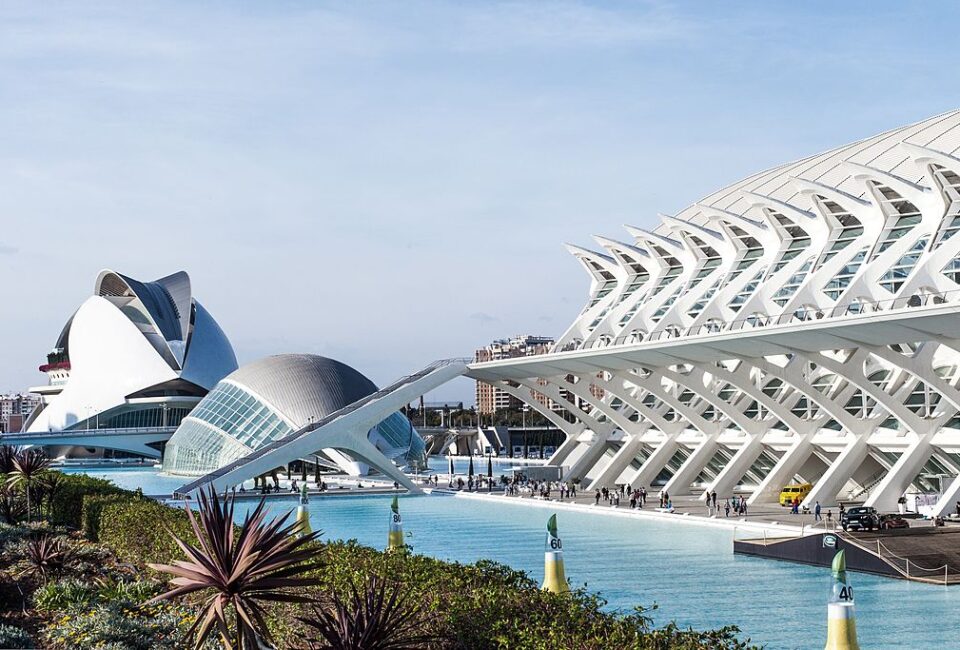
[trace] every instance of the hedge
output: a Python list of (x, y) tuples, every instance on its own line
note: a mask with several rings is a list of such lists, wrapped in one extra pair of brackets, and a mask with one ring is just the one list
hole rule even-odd
[(83, 502), (83, 527), (85, 536), (92, 541), (100, 542), (110, 546), (120, 560), (134, 564), (157, 563), (169, 563), (177, 559), (182, 559), (182, 553), (171, 536), (170, 530), (186, 541), (194, 539), (186, 512), (182, 509), (170, 507), (153, 500), (128, 493), (120, 495), (103, 496), (97, 495), (85, 498)]
[(118, 487), (109, 481), (92, 477), (82, 474), (62, 474), (62, 482), (58, 485), (57, 490), (50, 506), (49, 518), (50, 524), (76, 529), (83, 527), (83, 506), (85, 499), (99, 496), (112, 495), (132, 495), (133, 493)]

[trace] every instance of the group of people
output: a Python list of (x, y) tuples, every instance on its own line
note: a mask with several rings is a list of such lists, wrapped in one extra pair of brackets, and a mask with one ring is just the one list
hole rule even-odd
[(559, 481), (547, 481), (529, 480), (521, 476), (504, 481), (503, 492), (505, 496), (522, 496), (527, 495), (532, 498), (551, 499), (555, 493), (560, 501), (576, 497), (576, 484)]
[[(275, 471), (271, 476), (273, 481), (272, 485), (267, 479), (267, 475), (255, 477), (254, 482), (254, 491), (258, 491), (262, 495), (278, 493), (287, 491), (283, 489)], [(297, 478), (290, 479), (289, 492), (296, 494), (301, 491)], [(316, 482), (316, 489), (321, 492), (326, 491), (328, 486), (321, 478)], [(240, 494), (247, 492), (242, 482), (237, 490)]]
[[(742, 495), (735, 495), (725, 499), (722, 508), (725, 517), (730, 517), (731, 511), (736, 516), (747, 516), (747, 499)], [(721, 509), (716, 491), (704, 492), (703, 498), (706, 509), (706, 513), (708, 517), (715, 517), (719, 516)]]
[(599, 505), (601, 499), (613, 507), (619, 507), (621, 499), (629, 499), (631, 509), (642, 508), (646, 503), (647, 492), (645, 487), (635, 488), (631, 489), (627, 484), (623, 484), (612, 490), (605, 487), (596, 490), (594, 495), (595, 505)]

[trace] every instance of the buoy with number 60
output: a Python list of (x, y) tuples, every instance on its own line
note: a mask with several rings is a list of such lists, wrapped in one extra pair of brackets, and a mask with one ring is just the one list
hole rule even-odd
[(847, 579), (845, 560), (845, 552), (841, 549), (835, 556), (832, 566), (833, 583), (828, 605), (828, 620), (827, 639), (825, 650), (860, 650), (857, 638), (853, 590)]
[(569, 588), (565, 576), (563, 559), (562, 544), (557, 531), (557, 518), (555, 513), (548, 519), (545, 552), (545, 577), (542, 589), (555, 593), (569, 592)]
[(388, 537), (388, 550), (402, 548), (405, 546), (402, 526), (402, 519), (399, 512), (397, 495), (395, 495), (392, 502), (391, 509), (389, 530)]

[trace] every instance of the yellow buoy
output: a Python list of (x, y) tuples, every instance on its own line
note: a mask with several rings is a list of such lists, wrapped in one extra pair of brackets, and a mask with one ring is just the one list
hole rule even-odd
[(557, 593), (569, 592), (569, 588), (565, 576), (562, 548), (562, 544), (557, 532), (557, 518), (555, 513), (549, 519), (547, 525), (547, 533), (545, 549), (545, 576), (542, 589)]
[(828, 604), (828, 618), (827, 639), (825, 650), (860, 650), (857, 638), (854, 600), (852, 588), (847, 579), (845, 561), (845, 552), (841, 549), (836, 555), (832, 563), (833, 585)]
[(308, 500), (307, 495), (307, 487), (304, 481), (301, 489), (300, 502), (297, 508), (296, 519), (297, 526), (296, 531), (298, 535), (308, 535), (312, 532), (309, 519), (309, 513), (307, 507)]
[(403, 536), (402, 519), (398, 507), (398, 497), (395, 495), (392, 502), (388, 538), (388, 550), (403, 548), (405, 545)]

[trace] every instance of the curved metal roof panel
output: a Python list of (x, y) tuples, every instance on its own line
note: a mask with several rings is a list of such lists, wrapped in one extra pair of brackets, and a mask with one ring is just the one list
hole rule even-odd
[(305, 354), (287, 354), (267, 357), (244, 366), (231, 374), (223, 380), (234, 383), (261, 397), (298, 427), (307, 424), (311, 417), (319, 419), (376, 391), (376, 385), (356, 370), (338, 361), (321, 356)]

